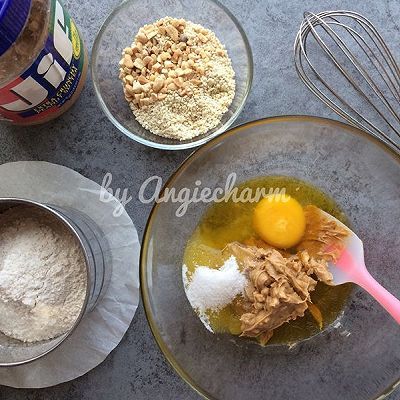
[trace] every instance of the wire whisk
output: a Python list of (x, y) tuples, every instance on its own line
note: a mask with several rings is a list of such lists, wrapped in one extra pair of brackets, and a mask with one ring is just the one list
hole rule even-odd
[(307, 12), (297, 34), (294, 46), (295, 58), (295, 65), (298, 75), (309, 89), (313, 93), (330, 108), (349, 123), (381, 139), (398, 151), (400, 150), (400, 69), (393, 55), (381, 35), (370, 21), (358, 13), (350, 11), (328, 11), (315, 14)]

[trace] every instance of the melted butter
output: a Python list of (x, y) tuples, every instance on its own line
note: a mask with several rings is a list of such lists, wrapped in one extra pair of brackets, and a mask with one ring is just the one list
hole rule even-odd
[[(220, 252), (228, 243), (235, 241), (243, 242), (252, 237), (256, 236), (252, 226), (253, 211), (256, 203), (236, 203), (229, 201), (214, 204), (208, 209), (189, 241), (184, 254), (184, 263), (188, 269), (189, 273), (193, 273), (197, 265), (219, 268), (225, 261)], [(304, 206), (311, 204), (317, 206), (335, 217), (347, 225), (348, 223), (344, 214), (333, 200), (317, 188), (305, 182), (292, 177), (276, 176), (268, 176), (245, 182), (237, 187), (239, 195), (246, 187), (254, 191), (258, 188), (265, 188), (267, 192), (271, 188), (285, 188), (287, 194), (293, 197)], [(312, 301), (321, 311), (325, 328), (334, 321), (343, 309), (352, 289), (352, 285), (348, 284), (335, 287), (328, 286), (319, 282), (316, 289), (311, 295)], [(294, 343), (305, 339), (319, 332), (320, 328), (308, 310), (307, 310), (304, 317), (289, 322), (276, 329), (272, 338), (267, 344), (286, 343)], [(240, 334), (241, 299), (237, 298), (229, 305), (218, 312), (208, 313), (210, 325), (215, 332), (236, 334)]]

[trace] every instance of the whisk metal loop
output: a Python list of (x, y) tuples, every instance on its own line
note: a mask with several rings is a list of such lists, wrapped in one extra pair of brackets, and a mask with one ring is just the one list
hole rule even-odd
[[(372, 23), (366, 18), (356, 12), (348, 11), (328, 11), (315, 14), (306, 12), (294, 44), (295, 62), (296, 71), (309, 90), (336, 113), (351, 124), (364, 130), (384, 141), (397, 150), (400, 150), (400, 144), (394, 137), (400, 138), (400, 69), (393, 55), (382, 37)], [(329, 61), (330, 68), (318, 68), (317, 63), (313, 62), (310, 49), (311, 43), (319, 51), (318, 56), (325, 55), (324, 61)], [(353, 100), (348, 100), (349, 90), (340, 93), (339, 84), (341, 78), (344, 87), (355, 90), (362, 102), (362, 110), (353, 105)], [(340, 71), (340, 76), (335, 78), (333, 73)], [(367, 116), (368, 106), (372, 116)], [(322, 61), (319, 56), (317, 61)]]

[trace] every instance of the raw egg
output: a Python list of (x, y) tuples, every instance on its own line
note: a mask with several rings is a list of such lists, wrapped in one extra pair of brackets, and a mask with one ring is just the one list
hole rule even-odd
[(278, 248), (285, 249), (292, 247), (299, 243), (305, 231), (306, 223), (305, 215), (302, 207), (298, 201), (287, 195), (276, 195), (272, 194), (265, 197), (258, 203), (254, 211), (253, 220), (253, 225), (256, 232), (264, 241), (273, 246)]

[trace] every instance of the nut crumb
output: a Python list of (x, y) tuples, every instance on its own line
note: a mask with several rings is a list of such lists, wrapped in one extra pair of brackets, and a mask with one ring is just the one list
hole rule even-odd
[(233, 100), (235, 93), (235, 74), (229, 57), (225, 48), (213, 32), (200, 25), (181, 19), (166, 17), (153, 23), (140, 28), (131, 46), (124, 49), (120, 63), (119, 77), (123, 83), (125, 97), (138, 122), (144, 127), (156, 135), (181, 140), (188, 140), (206, 133), (220, 124), (222, 117), (227, 111)]

